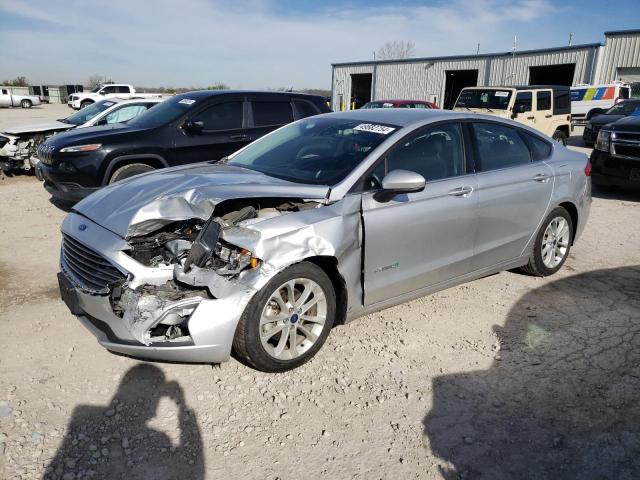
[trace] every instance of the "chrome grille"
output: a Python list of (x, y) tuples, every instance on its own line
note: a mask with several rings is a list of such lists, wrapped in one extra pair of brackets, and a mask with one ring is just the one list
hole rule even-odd
[(78, 287), (90, 293), (96, 293), (101, 294), (108, 293), (110, 287), (127, 277), (112, 265), (109, 261), (93, 250), (67, 235), (63, 235), (61, 258), (61, 266), (63, 271), (72, 282)]
[(52, 164), (52, 159), (54, 147), (47, 143), (42, 143), (38, 146), (36, 155), (39, 160), (45, 164), (50, 165)]

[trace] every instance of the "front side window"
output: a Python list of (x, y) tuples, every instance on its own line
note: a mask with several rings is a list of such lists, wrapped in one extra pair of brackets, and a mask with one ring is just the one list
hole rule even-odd
[(448, 123), (427, 128), (404, 139), (395, 147), (391, 151), (386, 158), (386, 173), (398, 169), (407, 170), (421, 174), (428, 182), (466, 174), (464, 151), (460, 126), (456, 123)]
[(102, 93), (105, 94), (115, 94), (116, 92), (116, 87), (114, 86), (107, 86), (103, 88)]
[(537, 107), (537, 111), (542, 111), (551, 110), (551, 91), (539, 91), (536, 93)]
[(515, 99), (514, 106), (514, 112), (519, 113), (524, 112), (528, 112), (532, 110), (532, 92), (518, 92)]
[(126, 122), (137, 116), (148, 109), (145, 105), (126, 105), (106, 115), (105, 119), (107, 124), (122, 123)]
[(480, 165), (479, 171), (487, 171), (494, 170), (527, 164), (531, 162), (531, 155), (529, 150), (523, 139), (516, 129), (495, 123), (474, 123), (472, 128), (475, 138)]
[(238, 129), (242, 128), (243, 118), (243, 101), (234, 101), (232, 102), (227, 102), (214, 105), (206, 109), (195, 117), (194, 120), (202, 121), (204, 126), (203, 129), (212, 131)]
[(377, 124), (341, 118), (331, 118), (311, 117), (284, 127), (259, 139), (229, 158), (228, 164), (258, 171), (270, 176), (299, 183), (333, 186), (341, 181), (373, 151), (376, 147), (397, 130), (398, 126)]
[(293, 121), (293, 114), (290, 102), (252, 101), (254, 127), (264, 126), (283, 125)]

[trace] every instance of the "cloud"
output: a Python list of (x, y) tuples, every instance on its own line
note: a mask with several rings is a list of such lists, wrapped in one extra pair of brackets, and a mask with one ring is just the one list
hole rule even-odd
[(4, 0), (0, 5), (0, 16), (7, 13), (22, 19), (20, 28), (5, 29), (0, 38), (8, 57), (2, 64), (12, 66), (13, 75), (25, 75), (34, 82), (59, 83), (82, 83), (90, 74), (104, 74), (117, 81), (153, 86), (205, 86), (219, 81), (240, 88), (297, 87), (329, 87), (332, 62), (371, 59), (373, 51), (389, 40), (410, 40), (415, 42), (417, 54), (423, 56), (474, 53), (476, 44), (481, 43), (483, 50), (509, 50), (514, 33), (529, 31), (529, 41), (533, 43), (536, 37), (530, 33), (532, 25), (553, 11), (548, 0), (457, 0), (429, 5), (381, 6), (365, 2), (335, 3), (309, 11), (299, 7), (293, 12), (287, 11), (287, 2), (275, 3), (265, 0), (240, 0), (232, 3), (213, 0), (169, 0), (113, 2), (90, 0), (73, 0), (52, 9), (50, 0)]

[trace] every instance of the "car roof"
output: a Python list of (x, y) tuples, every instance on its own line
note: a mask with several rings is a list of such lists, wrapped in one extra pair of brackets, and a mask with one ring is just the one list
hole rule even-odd
[(560, 85), (518, 85), (514, 86), (506, 85), (501, 85), (497, 86), (476, 86), (464, 87), (470, 89), (494, 89), (498, 90), (503, 89), (524, 90), (543, 89), (564, 90), (569, 91), (571, 87)]
[(186, 92), (175, 96), (179, 98), (188, 98), (198, 100), (216, 97), (216, 96), (233, 95), (262, 95), (274, 97), (274, 96), (291, 97), (295, 97), (311, 99), (321, 99), (324, 101), (325, 97), (318, 95), (294, 92), (270, 91), (235, 90), (201, 90), (199, 91)]
[[(447, 110), (433, 109), (360, 109), (340, 112), (327, 113), (318, 116), (326, 118), (343, 118), (349, 120), (368, 122), (375, 122), (405, 127), (431, 120), (465, 118), (470, 116), (463, 112), (455, 112)], [(487, 117), (475, 113), (473, 118)]]
[(384, 100), (376, 100), (368, 102), (370, 103), (384, 103), (403, 104), (414, 103), (429, 104), (430, 102), (422, 100), (413, 100), (393, 99), (388, 99)]

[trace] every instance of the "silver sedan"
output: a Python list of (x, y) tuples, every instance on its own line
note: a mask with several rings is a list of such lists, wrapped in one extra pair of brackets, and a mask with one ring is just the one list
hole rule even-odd
[(382, 109), (327, 114), (301, 120), (273, 132), (219, 162), (188, 165), (145, 174), (106, 187), (77, 204), (64, 221), (59, 280), (62, 299), (107, 350), (144, 358), (190, 362), (224, 362), (233, 354), (241, 361), (263, 371), (282, 371), (300, 366), (318, 352), (333, 326), (415, 298), (500, 271), (519, 267), (528, 274), (544, 276), (557, 272), (566, 260), (572, 245), (585, 228), (591, 203), (590, 165), (585, 155), (570, 151), (536, 131), (511, 121), (488, 116), (432, 110)]

